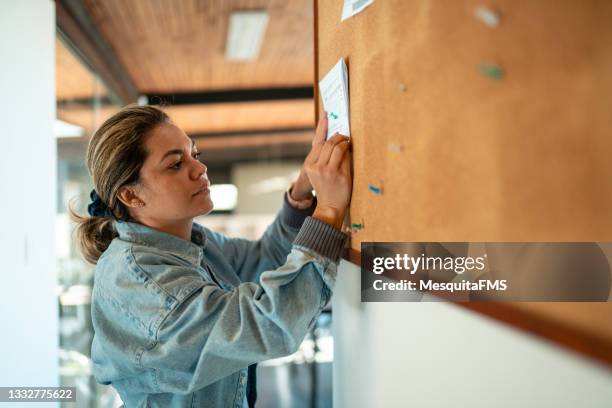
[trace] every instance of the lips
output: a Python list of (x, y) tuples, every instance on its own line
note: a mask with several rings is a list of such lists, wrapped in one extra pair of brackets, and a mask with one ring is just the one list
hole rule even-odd
[(199, 190), (194, 193), (193, 196), (194, 196), (201, 193), (208, 193), (209, 191), (209, 187), (208, 189), (209, 183), (206, 183), (202, 185)]

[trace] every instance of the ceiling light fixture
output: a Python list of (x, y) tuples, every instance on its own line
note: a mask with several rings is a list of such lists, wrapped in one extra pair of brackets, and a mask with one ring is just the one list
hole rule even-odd
[(226, 57), (228, 60), (241, 61), (253, 60), (257, 58), (260, 50), (263, 37), (269, 19), (268, 14), (265, 10), (246, 10), (244, 11), (233, 11), (230, 15), (229, 26), (226, 44)]

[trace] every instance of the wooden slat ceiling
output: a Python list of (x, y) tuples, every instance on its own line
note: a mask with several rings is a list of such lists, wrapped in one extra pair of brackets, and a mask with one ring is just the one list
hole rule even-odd
[(119, 110), (119, 107), (111, 106), (104, 106), (97, 109), (92, 109), (91, 107), (81, 106), (77, 106), (73, 107), (57, 107), (57, 117), (62, 120), (72, 124), (80, 126), (85, 129), (87, 134), (90, 134), (104, 122), (108, 118)]
[(283, 134), (265, 135), (260, 136), (226, 137), (209, 137), (198, 140), (196, 144), (201, 151), (206, 152), (213, 150), (231, 148), (257, 147), (258, 146), (273, 144), (277, 142), (285, 144), (309, 144), (312, 140), (313, 135), (309, 132), (288, 132)]
[(250, 130), (265, 130), (283, 128), (303, 128), (312, 126), (314, 119), (312, 100), (293, 100), (291, 101), (268, 101), (241, 103), (225, 104), (197, 105), (189, 105), (177, 107), (170, 107), (165, 109), (177, 124), (183, 128), (187, 133), (202, 133)]
[[(312, 84), (314, 78), (313, 51), (313, 13), (311, 0), (184, 0), (162, 1), (140, 0), (84, 0), (85, 5), (99, 30), (115, 51), (141, 93), (170, 93), (192, 91), (279, 87)], [(224, 54), (230, 11), (235, 10), (246, 10), (267, 9), (269, 18), (259, 57), (256, 62), (234, 62), (226, 60)]]
[(85, 98), (93, 98), (95, 91), (94, 78), (92, 74), (66, 47), (58, 38), (55, 42), (56, 50), (56, 96), (58, 100), (80, 99)]
[[(282, 1), (278, 0), (191, 0), (156, 1), (149, 0), (83, 0), (84, 7), (99, 32), (112, 49), (141, 94), (166, 94), (237, 90), (312, 86), (314, 82), (313, 45), (313, 13), (311, 0)], [(264, 129), (312, 128), (314, 124), (314, 104), (311, 98), (292, 100), (264, 101), (172, 106), (165, 108), (177, 124), (190, 134), (196, 134), (258, 131)], [(100, 87), (96, 87), (93, 76), (61, 41), (57, 41), (57, 96), (60, 101), (81, 100), (80, 104), (65, 103), (58, 106), (58, 118), (85, 127), (89, 133), (116, 111), (118, 107), (104, 106), (94, 114), (86, 102), (100, 92)], [(266, 9), (270, 15), (259, 56), (255, 61), (239, 62), (225, 60), (225, 47), (230, 11)]]
[[(164, 108), (176, 124), (189, 134), (255, 131), (294, 128), (305, 128), (312, 127), (314, 119), (313, 104), (311, 100), (291, 100), (289, 101), (270, 101), (224, 104), (219, 104), (172, 106)], [(63, 120), (84, 127), (90, 132), (102, 124), (102, 122), (116, 112), (119, 108), (110, 106), (103, 107), (94, 113), (91, 108), (80, 106), (74, 107), (58, 108), (58, 117)]]

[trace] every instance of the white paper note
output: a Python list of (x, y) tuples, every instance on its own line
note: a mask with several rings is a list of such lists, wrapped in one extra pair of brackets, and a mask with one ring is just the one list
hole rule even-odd
[(341, 22), (361, 12), (362, 11), (374, 2), (374, 0), (344, 0), (344, 4), (342, 13)]
[(344, 59), (341, 58), (338, 62), (325, 76), (319, 83), (319, 87), (324, 109), (327, 113), (328, 119), (328, 128), (326, 140), (336, 133), (339, 133), (350, 137), (349, 115), (348, 72)]

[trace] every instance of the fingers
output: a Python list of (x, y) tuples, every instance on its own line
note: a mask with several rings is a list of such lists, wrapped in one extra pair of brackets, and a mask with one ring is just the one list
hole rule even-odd
[[(318, 162), (322, 152), (323, 148), (337, 139), (333, 139), (338, 135), (336, 134), (330, 138), (327, 142), (323, 141), (322, 143), (318, 143), (314, 144), (312, 148), (305, 161), (305, 162), (314, 164)], [(328, 149), (334, 147), (330, 145)], [(324, 165), (327, 162), (323, 162)]]
[(326, 165), (329, 161), (331, 157), (332, 152), (334, 151), (336, 146), (341, 143), (346, 143), (347, 137), (339, 134), (336, 134), (326, 142), (322, 147), (318, 158), (316, 162), (320, 165)]
[(325, 143), (328, 127), (327, 111), (322, 110), (316, 130), (314, 138), (312, 144), (314, 146), (318, 144), (322, 144)]
[(313, 146), (311, 150), (305, 160), (305, 163), (313, 164), (317, 162), (320, 155), (322, 149), (325, 144), (326, 143), (316, 143), (318, 144), (313, 144)]
[(349, 149), (349, 139), (346, 139), (337, 144), (336, 144), (331, 154), (328, 165), (333, 168), (338, 169), (341, 165), (346, 154)]
[(351, 177), (351, 165), (352, 155), (350, 151), (348, 153), (344, 155), (344, 158), (343, 158), (339, 168), (341, 173), (348, 177), (350, 181)]

